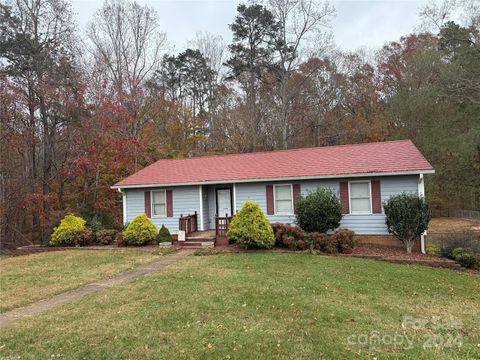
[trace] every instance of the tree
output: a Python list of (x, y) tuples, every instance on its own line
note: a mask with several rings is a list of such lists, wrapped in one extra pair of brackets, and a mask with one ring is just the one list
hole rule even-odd
[[(294, 81), (294, 75), (298, 70), (301, 63), (306, 60), (306, 56), (317, 56), (323, 49), (318, 45), (316, 49), (308, 48), (308, 43), (324, 44), (326, 39), (321, 31), (327, 24), (336, 11), (326, 2), (322, 4), (314, 0), (269, 0), (269, 8), (273, 15), (277, 24), (274, 40), (273, 64), (270, 68), (273, 74), (276, 104), (275, 109), (275, 117), (281, 131), (281, 148), (288, 148), (291, 131), (291, 112), (293, 100), (299, 93), (304, 81)], [(304, 79), (315, 73), (316, 69), (312, 69), (311, 73), (304, 73)]]
[(237, 7), (238, 14), (230, 27), (233, 33), (233, 43), (229, 46), (232, 56), (227, 60), (226, 65), (230, 70), (230, 79), (237, 79), (245, 94), (245, 114), (242, 118), (247, 141), (246, 148), (250, 151), (254, 150), (260, 143), (258, 135), (262, 133), (262, 113), (260, 109), (259, 89), (268, 68), (272, 62), (272, 58), (275, 34), (278, 29), (278, 25), (272, 13), (262, 5), (255, 4), (248, 6), (242, 4)]
[[(146, 5), (142, 6), (135, 2), (130, 2), (123, 0), (106, 0), (101, 8), (95, 15), (94, 20), (89, 24), (88, 35), (93, 45), (93, 52), (96, 62), (103, 65), (111, 85), (115, 91), (117, 101), (123, 105), (133, 119), (131, 131), (136, 138), (145, 122), (140, 111), (144, 98), (144, 92), (143, 87), (144, 83), (159, 67), (161, 59), (160, 54), (165, 45), (165, 34), (159, 31), (158, 17), (154, 10)], [(135, 170), (139, 159), (135, 157)]]
[(390, 232), (394, 234), (398, 238), (405, 244), (407, 252), (411, 253), (416, 240), (427, 230), (431, 215), (430, 209), (424, 198), (414, 194), (408, 194), (405, 193), (393, 196), (383, 204), (386, 217), (386, 223)]
[[(52, 208), (54, 201), (58, 201), (60, 209), (64, 206), (63, 193), (64, 179), (58, 171), (65, 156), (66, 147), (62, 147), (61, 134), (68, 132), (68, 124), (78, 119), (78, 109), (81, 105), (83, 95), (79, 81), (79, 73), (75, 63), (75, 40), (69, 4), (61, 0), (17, 0), (10, 6), (0, 4), (0, 63), (2, 73), (6, 76), (6, 87), (2, 90), (16, 97), (15, 103), (19, 122), (14, 126), (15, 130), (25, 140), (19, 150), (24, 154), (27, 166), (25, 167), (27, 183), (15, 185), (19, 187), (28, 185), (29, 199), (23, 198), (25, 208), (36, 212), (32, 218), (33, 227), (37, 227), (44, 242), (48, 240), (48, 228), (51, 224)], [(58, 186), (57, 199), (52, 195), (55, 186)]]

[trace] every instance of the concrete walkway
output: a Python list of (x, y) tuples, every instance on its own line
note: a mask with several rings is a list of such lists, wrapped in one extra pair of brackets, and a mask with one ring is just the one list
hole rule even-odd
[(80, 287), (31, 304), (26, 306), (10, 310), (4, 313), (0, 314), (0, 328), (14, 323), (24, 318), (34, 316), (69, 303), (77, 301), (89, 295), (107, 290), (117, 285), (124, 284), (132, 281), (147, 274), (151, 273), (167, 266), (182, 259), (193, 252), (193, 250), (181, 250), (174, 254), (166, 255), (159, 259), (149, 263), (141, 267), (126, 271), (118, 274), (110, 278), (97, 281)]

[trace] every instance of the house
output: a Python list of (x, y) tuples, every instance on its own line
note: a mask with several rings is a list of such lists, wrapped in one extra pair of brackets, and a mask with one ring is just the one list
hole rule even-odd
[(434, 173), (434, 169), (410, 140), (382, 142), (226, 155), (205, 156), (193, 158), (160, 160), (117, 183), (113, 186), (123, 194), (123, 223), (129, 222), (138, 214), (147, 214), (158, 228), (163, 224), (174, 234), (183, 229), (188, 234), (194, 231), (217, 230), (216, 235), (223, 234), (229, 218), (239, 210), (244, 202), (250, 200), (258, 203), (266, 214), (270, 222), (295, 223), (295, 197), (307, 194), (318, 187), (330, 188), (337, 192), (342, 204), (343, 218), (340, 225), (354, 231), (362, 241), (393, 245), (398, 241), (388, 234), (382, 203), (392, 195), (404, 192), (424, 195), (424, 174)]

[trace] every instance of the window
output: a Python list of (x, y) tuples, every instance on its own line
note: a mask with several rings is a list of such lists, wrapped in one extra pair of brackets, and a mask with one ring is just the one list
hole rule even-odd
[(352, 214), (371, 214), (371, 204), (370, 181), (364, 182), (350, 182), (350, 209)]
[(166, 193), (165, 189), (160, 191), (152, 191), (152, 215), (158, 217), (165, 217), (166, 215)]
[(275, 214), (293, 214), (292, 185), (275, 185)]

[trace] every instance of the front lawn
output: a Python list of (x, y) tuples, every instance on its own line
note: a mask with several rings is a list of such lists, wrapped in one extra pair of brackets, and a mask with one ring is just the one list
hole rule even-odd
[[(30, 359), (62, 358), (69, 359), (175, 359), (179, 358), (230, 359), (342, 359), (367, 358), (442, 359), (461, 358), (468, 359), (480, 357), (480, 299), (478, 293), (480, 277), (448, 270), (417, 266), (399, 265), (370, 260), (316, 256), (299, 253), (265, 253), (232, 254), (198, 257), (192, 256), (139, 280), (84, 299), (32, 319), (28, 319), (0, 330), (0, 357)], [(437, 329), (439, 322), (431, 317), (438, 316), (443, 323), (456, 328)], [(427, 347), (443, 341), (441, 348)], [(378, 337), (382, 339), (379, 343), (367, 344)], [(408, 320), (402, 328), (404, 316)], [(407, 338), (412, 344), (408, 350)]]
[(84, 284), (108, 277), (152, 260), (156, 257), (152, 254), (145, 251), (127, 249), (129, 250), (72, 250), (41, 253), (24, 256), (0, 258), (0, 312), (16, 307), (22, 306), (80, 286)]

